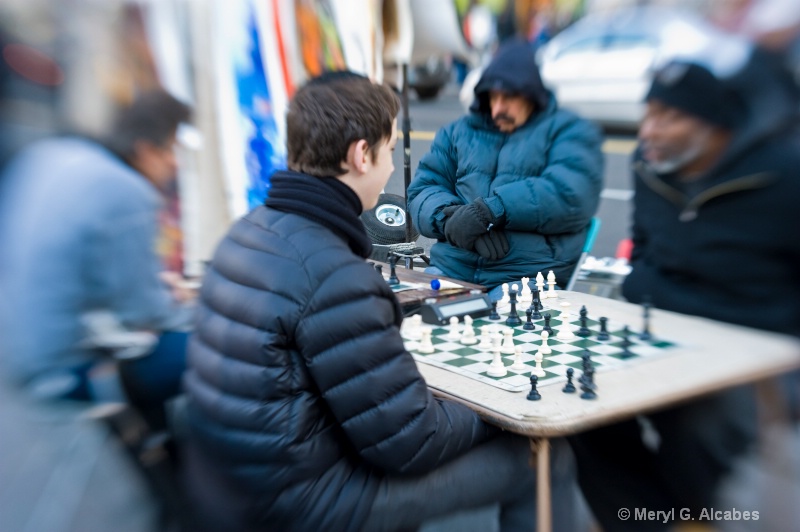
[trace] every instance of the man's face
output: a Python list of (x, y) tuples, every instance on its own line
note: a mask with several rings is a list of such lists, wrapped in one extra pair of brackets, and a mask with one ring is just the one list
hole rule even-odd
[(670, 173), (686, 168), (707, 153), (713, 128), (705, 122), (673, 107), (668, 107), (656, 100), (647, 103), (647, 109), (639, 130), (639, 138), (641, 142), (643, 158), (659, 173)]
[(161, 145), (157, 145), (146, 141), (141, 141), (137, 144), (135, 160), (131, 162), (133, 166), (158, 188), (165, 191), (169, 190), (174, 184), (177, 174), (178, 167), (175, 149), (177, 143), (176, 136), (172, 135), (168, 141)]
[(371, 169), (368, 175), (363, 177), (367, 180), (362, 194), (360, 194), (364, 211), (369, 210), (376, 206), (379, 197), (389, 180), (394, 170), (392, 153), (397, 143), (397, 121), (395, 118), (392, 128), (392, 134), (388, 141), (379, 145), (375, 159), (372, 163)]
[(523, 96), (512, 94), (500, 91), (492, 90), (489, 94), (489, 101), (492, 119), (499, 130), (505, 133), (511, 133), (526, 122), (534, 110), (534, 105)]

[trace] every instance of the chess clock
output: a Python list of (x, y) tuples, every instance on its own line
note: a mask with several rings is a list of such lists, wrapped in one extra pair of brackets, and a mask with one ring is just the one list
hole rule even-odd
[(441, 325), (449, 324), (450, 317), (457, 317), (461, 320), (466, 314), (473, 318), (489, 315), (492, 309), (491, 302), (487, 294), (475, 290), (467, 294), (458, 295), (446, 297), (426, 299), (419, 309), (423, 322), (430, 324)]

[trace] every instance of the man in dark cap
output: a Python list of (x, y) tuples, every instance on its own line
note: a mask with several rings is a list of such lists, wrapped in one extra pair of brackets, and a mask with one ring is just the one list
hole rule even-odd
[[(501, 285), (553, 269), (558, 281), (567, 281), (580, 256), (588, 225), (598, 206), (602, 182), (603, 163), (600, 133), (592, 124), (557, 106), (554, 96), (543, 86), (531, 47), (523, 41), (514, 40), (502, 46), (475, 87), (475, 99), (468, 115), (438, 131), (430, 152), (423, 157), (408, 191), (409, 211), (415, 225), (423, 235), (437, 240), (431, 250), (431, 264), (434, 272), (497, 289)], [(499, 299), (498, 289), (492, 297)]]
[[(632, 271), (623, 284), (623, 295), (634, 304), (648, 300), (659, 308), (787, 334), (800, 335), (800, 239), (796, 238), (800, 221), (799, 136), (791, 97), (775, 98), (768, 78), (761, 78), (762, 90), (744, 90), (741, 71), (728, 79), (720, 79), (702, 65), (686, 62), (672, 62), (657, 72), (647, 97), (647, 110), (639, 131), (640, 145), (634, 160), (635, 184)], [(742, 387), (707, 396), (691, 403), (571, 438), (578, 463), (580, 487), (605, 530), (637, 530), (664, 529), (671, 525), (656, 521), (619, 520), (619, 508), (644, 508), (655, 511), (683, 508), (695, 518), (719, 501), (719, 487), (754, 441), (756, 433), (756, 405), (751, 387)], [(772, 105), (759, 101), (768, 94)]]

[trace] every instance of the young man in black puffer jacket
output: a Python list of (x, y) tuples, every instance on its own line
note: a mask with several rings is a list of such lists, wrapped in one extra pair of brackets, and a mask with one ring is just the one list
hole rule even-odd
[(185, 386), (189, 399), (188, 484), (202, 528), (217, 530), (339, 531), (416, 529), (427, 520), (461, 510), (500, 503), (501, 530), (531, 530), (534, 525), (534, 472), (529, 466), (528, 440), (499, 432), (462, 405), (433, 398), (398, 332), (403, 316), (395, 296), (382, 278), (366, 260), (372, 247), (358, 215), (375, 205), (393, 170), (392, 151), (396, 143), (397, 97), (388, 89), (352, 73), (334, 73), (311, 81), (294, 95), (287, 117), (289, 169), (272, 175), (269, 199), (234, 225), (219, 246), (204, 281), (196, 333), (191, 341)]

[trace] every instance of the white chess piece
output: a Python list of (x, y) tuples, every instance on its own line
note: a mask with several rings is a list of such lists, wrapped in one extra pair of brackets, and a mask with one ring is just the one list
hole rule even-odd
[(490, 325), (483, 325), (480, 329), (481, 333), (480, 334), (480, 342), (477, 347), (480, 349), (484, 349), (488, 350), (492, 347), (491, 338)]
[(513, 334), (514, 330), (510, 328), (506, 328), (503, 332), (503, 341), (501, 351), (504, 354), (514, 354), (515, 351), (514, 346)]
[(521, 355), (521, 346), (516, 346), (515, 351), (514, 362), (510, 369), (516, 372), (527, 372), (527, 366), (522, 362)]
[(498, 306), (501, 306), (509, 303), (510, 300), (509, 295), (509, 284), (507, 283), (503, 283), (502, 287), (503, 293), (502, 299), (498, 302)]
[(548, 294), (547, 298), (559, 298), (555, 288), (556, 286), (556, 278), (554, 273), (551, 269), (547, 275), (547, 279), (549, 287)]
[(449, 330), (445, 338), (450, 341), (458, 341), (461, 336), (458, 318), (454, 316), (449, 319)]
[(535, 365), (534, 369), (530, 372), (538, 377), (542, 377), (546, 375), (546, 374), (542, 367), (543, 357), (540, 351), (537, 351), (535, 355), (534, 354)]
[(464, 318), (464, 329), (460, 339), (460, 343), (466, 345), (472, 345), (478, 342), (475, 333), (473, 326), (473, 321), (470, 316), (466, 315)]
[(493, 359), (487, 370), (487, 375), (494, 377), (504, 377), (507, 373), (507, 369), (503, 363), (500, 351), (499, 345), (493, 345)]
[(559, 330), (556, 336), (558, 339), (565, 340), (570, 340), (576, 337), (572, 330), (571, 317), (569, 310), (570, 305), (569, 302), (562, 302), (562, 311), (559, 317), (561, 321), (561, 325), (559, 326)]
[(403, 331), (403, 335), (410, 340), (419, 340), (421, 336), (422, 322), (420, 314), (415, 314), (410, 317), (404, 321), (402, 327)]
[(544, 278), (541, 272), (538, 272), (536, 278), (536, 283), (539, 294), (540, 300), (543, 300), (547, 298), (547, 293), (544, 288)]
[(420, 343), (417, 349), (417, 352), (425, 354), (429, 354), (435, 351), (434, 347), (432, 343), (432, 333), (431, 329), (425, 328), (421, 330), (421, 338)]
[(520, 302), (529, 303), (532, 301), (532, 292), (528, 283), (531, 280), (527, 277), (523, 277), (521, 281), (522, 283), (522, 290), (520, 296)]
[(543, 355), (552, 353), (552, 349), (548, 344), (549, 334), (546, 330), (541, 333), (541, 344), (540, 348), (538, 352), (542, 353)]

